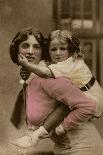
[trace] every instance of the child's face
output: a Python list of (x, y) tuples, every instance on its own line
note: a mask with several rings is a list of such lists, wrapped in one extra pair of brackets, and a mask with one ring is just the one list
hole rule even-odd
[(27, 40), (24, 41), (20, 43), (19, 48), (19, 54), (23, 54), (28, 60), (30, 62), (32, 62), (36, 64), (39, 63), (40, 59), (41, 61), (41, 57), (42, 51), (40, 45), (36, 39), (33, 35), (29, 35)]
[(52, 63), (62, 62), (63, 61), (67, 59), (69, 58), (67, 57), (71, 57), (70, 56), (68, 48), (68, 43), (63, 43), (57, 39), (56, 38), (54, 39), (50, 42), (49, 51)]

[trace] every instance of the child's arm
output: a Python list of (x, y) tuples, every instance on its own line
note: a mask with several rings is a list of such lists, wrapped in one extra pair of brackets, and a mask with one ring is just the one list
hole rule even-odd
[(37, 75), (41, 77), (46, 77), (44, 78), (48, 77), (46, 78), (53, 77), (54, 77), (52, 73), (48, 67), (43, 65), (43, 66), (36, 64), (30, 63), (26, 58), (26, 57), (21, 54), (20, 53), (18, 60), (19, 60), (19, 64), (23, 67), (27, 69), (25, 70), (29, 70), (27, 71), (32, 72)]

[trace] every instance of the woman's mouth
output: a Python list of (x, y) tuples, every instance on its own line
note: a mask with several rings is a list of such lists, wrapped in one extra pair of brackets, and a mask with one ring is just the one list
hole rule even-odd
[(32, 56), (26, 56), (27, 60), (30, 62), (34, 60), (36, 58)]

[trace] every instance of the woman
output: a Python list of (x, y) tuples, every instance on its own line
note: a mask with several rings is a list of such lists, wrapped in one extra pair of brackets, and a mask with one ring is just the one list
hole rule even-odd
[[(55, 135), (54, 137), (55, 145), (56, 143), (55, 150), (55, 154), (61, 154), (82, 155), (80, 154), (87, 155), (92, 155), (102, 154), (103, 152), (103, 143), (101, 138), (98, 132), (90, 119), (88, 122), (81, 123), (77, 128), (77, 124), (76, 126), (71, 126), (71, 123), (68, 121), (67, 125), (65, 119), (59, 127), (57, 127), (56, 132), (60, 134), (61, 133), (66, 133), (64, 134), (59, 136)], [(49, 54), (51, 62), (55, 64), (52, 65), (52, 64), (48, 67), (52, 70), (52, 72), (56, 77), (63, 76), (67, 78), (69, 78), (78, 86), (78, 82), (79, 84), (79, 88), (80, 86), (82, 91), (85, 87), (82, 86), (81, 79), (75, 79), (80, 75), (81, 75), (80, 71), (78, 72), (78, 61), (76, 61), (76, 65), (73, 64), (73, 60), (75, 61), (76, 58), (80, 59), (82, 56), (82, 54), (80, 50), (78, 39), (72, 37), (70, 32), (66, 31), (62, 31), (58, 30), (51, 33), (49, 37)], [(56, 80), (52, 80), (47, 79), (46, 82), (44, 81), (45, 84), (43, 86), (44, 90), (51, 96), (56, 99), (60, 101), (64, 101), (64, 99), (56, 94), (57, 90), (55, 89), (55, 85), (58, 85), (59, 88), (59, 89), (63, 89), (63, 84), (59, 85), (56, 83), (62, 81), (57, 79), (59, 78), (54, 79)], [(37, 74), (40, 72), (39, 75), (43, 72), (43, 75), (45, 70), (45, 75), (47, 75), (47, 77), (50, 77), (51, 73), (48, 69), (43, 70), (43, 66), (40, 66), (29, 64), (29, 66), (25, 58), (21, 55), (20, 54), (19, 60), (20, 64), (29, 70), (32, 71)], [(82, 70), (84, 74), (87, 70), (86, 75), (85, 73), (87, 82), (88, 80), (92, 76), (90, 71), (89, 70), (86, 65), (85, 69), (86, 67), (86, 70), (82, 69)], [(96, 116), (100, 116), (102, 111), (99, 111), (98, 108), (94, 114)], [(71, 61), (68, 63), (72, 66), (69, 66), (66, 62), (66, 60)], [(95, 81), (91, 83), (90, 88), (95, 82)], [(59, 91), (59, 94), (60, 92), (62, 97), (62, 95), (63, 91)], [(79, 64), (81, 68), (79, 68), (80, 69), (82, 68), (82, 64)], [(65, 88), (67, 83), (64, 82)], [(72, 55), (74, 58), (70, 59)], [(97, 103), (97, 108), (100, 107), (98, 105)], [(74, 92), (70, 92), (75, 94), (75, 90)], [(67, 117), (69, 116), (70, 119), (70, 113)], [(74, 77), (74, 82), (73, 79), (73, 75)], [(63, 65), (62, 61), (64, 61)], [(69, 68), (65, 68), (65, 66), (67, 67)], [(68, 71), (67, 73), (67, 69), (69, 69)], [(71, 79), (70, 77), (72, 74)], [(84, 84), (83, 82), (84, 86), (86, 83)], [(80, 97), (79, 100), (81, 100)], [(40, 71), (41, 68), (41, 73)], [(74, 73), (72, 72), (75, 71)], [(74, 116), (73, 114), (72, 117)], [(96, 148), (99, 147), (98, 149)]]
[[(18, 63), (18, 55), (19, 55), (19, 53), (22, 53), (28, 59), (28, 61), (37, 64), (39, 63), (40, 64), (40, 63), (43, 64), (42, 61), (40, 62), (41, 59), (44, 59), (44, 55), (45, 53), (44, 53), (44, 42), (45, 42), (44, 38), (40, 31), (38, 31), (35, 27), (29, 27), (22, 30), (20, 32), (17, 33), (17, 35), (14, 38), (10, 46), (10, 56), (11, 56), (11, 58), (14, 63), (16, 63), (17, 65), (20, 64)], [(19, 127), (22, 124), (22, 116), (23, 114), (22, 113), (25, 113), (25, 104), (24, 103), (25, 92), (23, 92), (23, 90), (21, 90), (18, 96), (16, 101), (16, 105), (15, 104), (14, 110), (11, 118), (12, 123), (15, 125), (16, 128), (19, 128)], [(23, 89), (24, 89), (24, 91), (25, 91), (26, 85), (28, 84), (26, 82), (28, 82), (28, 81), (25, 82), (29, 78), (29, 81), (32, 75), (30, 76), (30, 73), (25, 68), (21, 68), (20, 72), (22, 72), (20, 73), (23, 80), (24, 79), (25, 81), (23, 81)], [(35, 81), (35, 87), (36, 87), (36, 85), (40, 87), (39, 84), (36, 84), (36, 83), (38, 83), (38, 81), (40, 81), (40, 78), (39, 77), (37, 78), (37, 75), (34, 81)], [(46, 122), (46, 129), (48, 129), (49, 128), (49, 125), (48, 122)], [(61, 105), (62, 108), (63, 108), (63, 111), (65, 109), (66, 112), (66, 109), (64, 105), (63, 106)], [(55, 120), (54, 119), (53, 126), (54, 126), (55, 123)], [(36, 80), (36, 78), (39, 80), (35, 81)], [(69, 111), (69, 109), (67, 111)], [(25, 118), (24, 116), (23, 118)], [(29, 77), (30, 76), (30, 78)], [(36, 93), (37, 94), (37, 92)], [(40, 95), (40, 93), (39, 94)], [(23, 96), (24, 95), (24, 97)], [(40, 96), (39, 97), (40, 98)], [(62, 119), (62, 117), (61, 118)]]

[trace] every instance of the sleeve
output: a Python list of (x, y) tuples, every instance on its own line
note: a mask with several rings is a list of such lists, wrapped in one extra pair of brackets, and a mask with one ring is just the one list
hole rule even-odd
[(96, 109), (96, 103), (91, 99), (86, 96), (81, 90), (71, 83), (71, 81), (65, 78), (61, 77), (55, 79), (51, 78), (52, 79), (46, 79), (43, 83), (43, 88), (46, 93), (51, 97), (56, 100), (61, 102), (67, 105), (71, 110), (67, 117), (65, 117), (63, 122), (62, 123), (64, 129), (66, 130), (70, 130), (70, 129), (78, 127), (80, 123), (86, 121), (91, 118), (94, 114)]
[(51, 70), (51, 71), (54, 76), (54, 77), (58, 77), (63, 76), (61, 70), (60, 69), (61, 67), (57, 64), (52, 64), (47, 67)]
[[(52, 74), (53, 72), (54, 77), (62, 77), (60, 76), (68, 77), (69, 74), (70, 76), (71, 69), (71, 65), (67, 62), (69, 61), (65, 61), (63, 62), (59, 62), (56, 64), (52, 64), (47, 67), (51, 70)], [(73, 63), (73, 65), (74, 65), (74, 64)], [(69, 67), (68, 68), (68, 66), (69, 66)]]
[(41, 60), (38, 65), (41, 66), (47, 67), (47, 65), (45, 61), (46, 60)]

